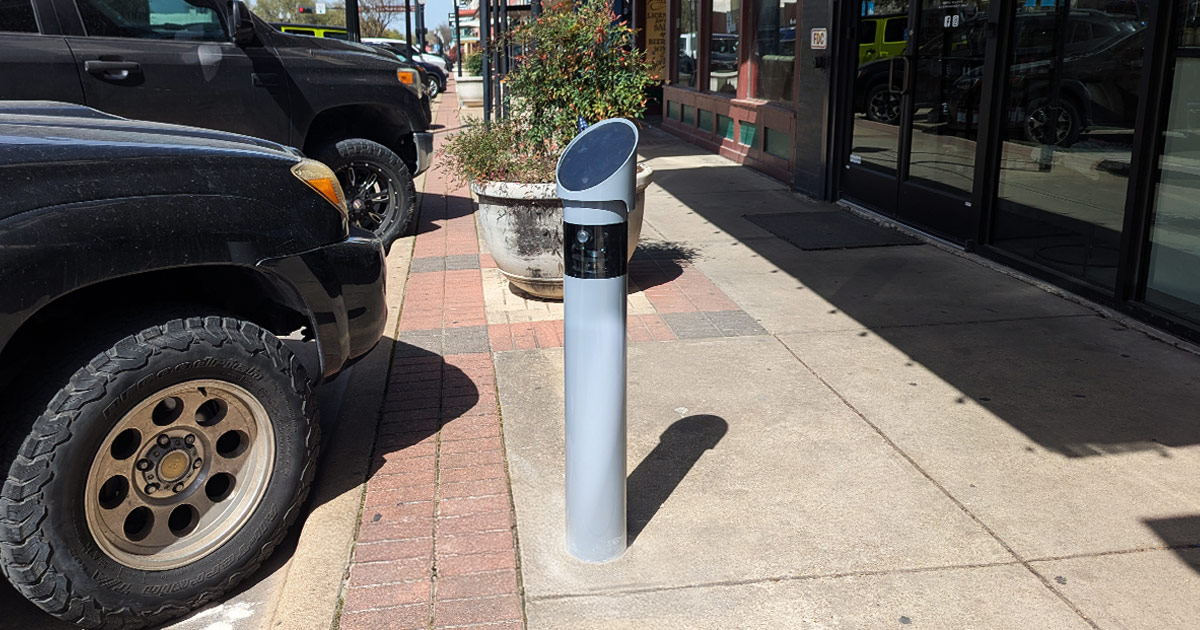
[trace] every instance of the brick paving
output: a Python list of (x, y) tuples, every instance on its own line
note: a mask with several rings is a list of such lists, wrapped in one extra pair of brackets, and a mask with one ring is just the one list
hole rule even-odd
[[(504, 630), (525, 628), (516, 550), (517, 543), (493, 366), (493, 352), (563, 347), (563, 303), (530, 299), (511, 290), (478, 236), (468, 190), (449, 181), (447, 173), (436, 168), (425, 176), (422, 204), (396, 337), (396, 346), (363, 505), (360, 527), (343, 599), (340, 630), (464, 628)], [(766, 332), (695, 267), (685, 245), (643, 240), (629, 265), (628, 342), (661, 342), (682, 339), (762, 334)], [(452, 84), (436, 113), (436, 123), (449, 132), (460, 124)], [(446, 136), (438, 133), (436, 143), (439, 149)]]
[[(345, 589), (339, 627), (343, 630), (458, 628), (495, 630), (524, 629), (512, 505), (504, 454), (482, 283), (481, 259), (468, 191), (447, 181), (446, 173), (436, 169), (426, 175), (421, 210), (398, 328), (398, 339), (363, 505), (359, 532)], [(440, 103), (435, 122), (448, 130), (459, 125), (452, 84)], [(438, 134), (439, 147), (445, 136)]]

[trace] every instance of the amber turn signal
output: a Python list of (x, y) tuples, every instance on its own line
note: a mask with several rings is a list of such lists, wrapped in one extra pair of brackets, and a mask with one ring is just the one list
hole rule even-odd
[(309, 159), (304, 159), (292, 167), (292, 173), (341, 211), (345, 215), (349, 214), (342, 189), (333, 171), (327, 166), (321, 162)]

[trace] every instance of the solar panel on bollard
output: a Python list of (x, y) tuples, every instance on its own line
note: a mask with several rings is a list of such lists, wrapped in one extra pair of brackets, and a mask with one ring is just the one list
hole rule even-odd
[(607, 119), (587, 128), (570, 143), (559, 160), (556, 171), (557, 193), (564, 205), (564, 326), (567, 550), (575, 557), (586, 562), (601, 562), (618, 558), (626, 548), (626, 312), (628, 241), (628, 216), (635, 202), (637, 128), (626, 119)]

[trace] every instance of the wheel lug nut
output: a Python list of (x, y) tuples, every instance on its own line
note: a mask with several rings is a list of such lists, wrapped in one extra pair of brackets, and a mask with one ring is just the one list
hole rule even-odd
[(194, 461), (193, 466), (194, 469), (199, 469), (203, 464), (203, 460), (199, 458), (198, 458)]
[(150, 461), (144, 458), (136, 461), (136, 468), (140, 471), (147, 471), (151, 469), (152, 465)]
[(154, 483), (149, 483), (145, 488), (146, 494), (153, 494), (157, 492), (160, 488), (158, 484)]
[(170, 438), (165, 435), (160, 435), (157, 440), (158, 445), (164, 448), (170, 446)]
[(190, 434), (184, 437), (184, 442), (186, 446), (192, 446), (195, 442), (195, 436)]
[(185, 487), (183, 483), (179, 483), (174, 486), (173, 491), (174, 493), (178, 493), (182, 491)]

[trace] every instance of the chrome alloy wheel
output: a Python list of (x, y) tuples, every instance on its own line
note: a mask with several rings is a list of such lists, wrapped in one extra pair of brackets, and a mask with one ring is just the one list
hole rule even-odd
[(263, 498), (274, 467), (275, 435), (265, 407), (246, 389), (221, 380), (192, 380), (168, 387), (148, 397), (123, 416), (105, 438), (93, 460), (86, 483), (84, 504), (87, 527), (97, 544), (112, 559), (133, 569), (156, 571), (177, 568), (196, 561), (220, 547), (240, 530)]

